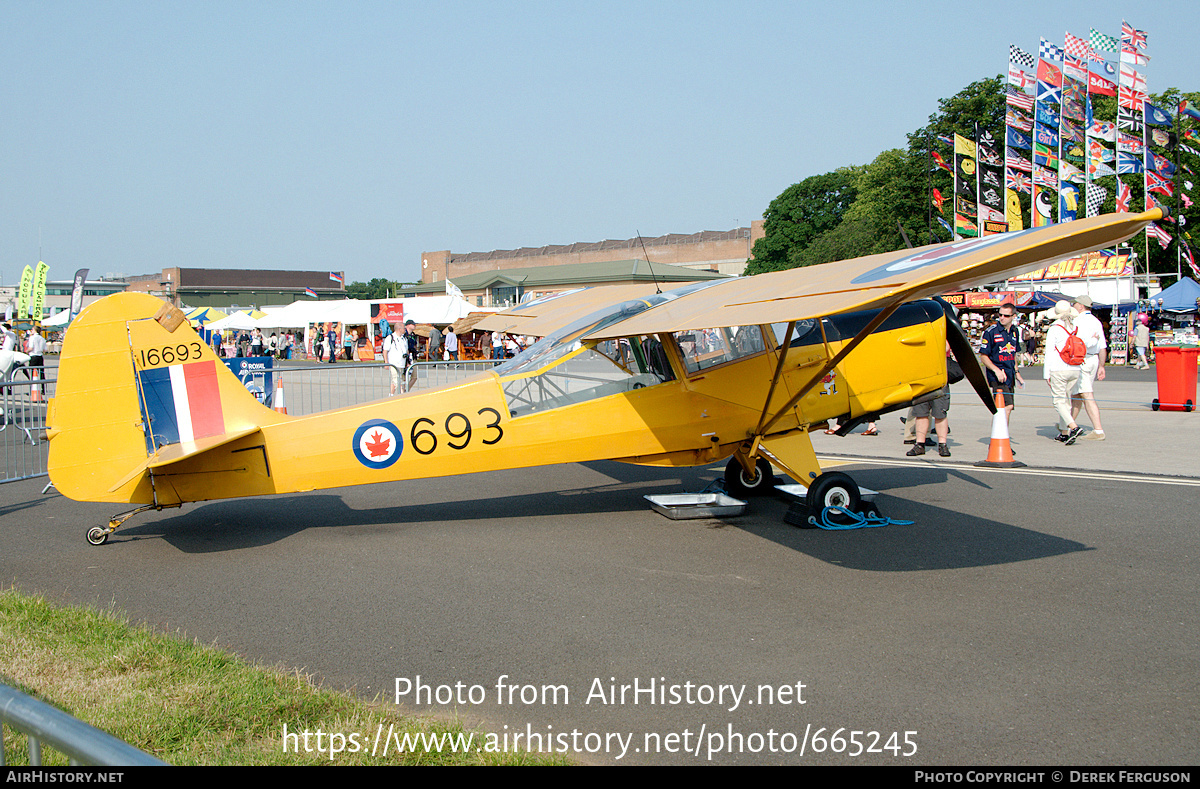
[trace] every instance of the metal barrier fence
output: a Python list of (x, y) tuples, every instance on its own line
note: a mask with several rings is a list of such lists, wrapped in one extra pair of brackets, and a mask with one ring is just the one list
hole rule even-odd
[(301, 416), (387, 398), (390, 394), (392, 372), (397, 368), (386, 364), (347, 364), (299, 367), (275, 367), (272, 372), (276, 389), (264, 393), (264, 403), (276, 409), (280, 382), (282, 386), (284, 406), (289, 416)]
[(0, 450), (3, 454), (3, 472), (0, 483), (46, 475), (48, 444), (45, 438), (47, 400), (54, 395), (56, 367), (19, 367), (11, 371), (0, 383)]
[[(445, 386), (492, 368), (499, 362), (491, 360), (416, 362), (406, 370), (402, 380), (396, 366), (376, 363), (324, 365), (273, 368), (271, 387), (264, 387), (260, 376), (247, 377), (245, 384), (267, 407), (277, 407), (281, 390), (283, 403), (289, 416), (302, 416), (388, 398), (391, 394), (392, 374), (396, 372), (397, 394)], [(55, 394), (57, 367), (40, 368), (20, 367), (0, 382), (0, 450), (3, 454), (3, 468), (0, 472), (0, 483), (45, 476), (47, 472), (48, 442), (45, 438), (47, 400)], [(27, 379), (24, 371), (36, 372), (38, 379)]]
[(503, 360), (465, 360), (463, 361), (439, 361), (414, 363), (406, 370), (406, 390), (432, 389), (455, 383), (484, 371), (489, 370), (501, 363)]
[[(72, 765), (123, 766), (169, 766), (168, 764), (116, 738), (53, 707), (5, 685), (0, 685), (0, 721), (28, 736), (29, 762), (31, 766), (42, 766), (41, 748), (43, 743), (65, 754)], [(7, 765), (3, 735), (0, 730), (0, 766)]]

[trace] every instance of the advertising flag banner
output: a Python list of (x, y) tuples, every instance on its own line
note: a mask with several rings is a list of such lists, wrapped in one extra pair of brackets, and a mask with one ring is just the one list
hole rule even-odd
[(33, 320), (40, 321), (43, 316), (44, 304), (46, 292), (46, 282), (49, 266), (40, 260), (34, 272), (34, 279), (30, 298), (29, 317)]
[(16, 317), (18, 320), (23, 319), (28, 315), (31, 301), (34, 275), (33, 268), (27, 264), (23, 270), (17, 294), (17, 308)]
[(1089, 93), (1112, 96), (1117, 96), (1117, 85), (1110, 81), (1089, 71), (1087, 76)]
[(70, 306), (70, 314), (72, 318), (79, 313), (82, 307), (83, 289), (89, 269), (85, 268), (79, 270), (75, 273), (74, 278)]

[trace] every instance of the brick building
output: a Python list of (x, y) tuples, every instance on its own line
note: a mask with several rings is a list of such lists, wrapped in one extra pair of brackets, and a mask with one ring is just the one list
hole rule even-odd
[(439, 282), (449, 279), (457, 283), (458, 278), (490, 271), (608, 262), (648, 258), (651, 263), (737, 276), (742, 274), (754, 242), (763, 235), (763, 220), (756, 220), (750, 226), (727, 231), (704, 231), (692, 234), (670, 234), (653, 238), (600, 241), (476, 253), (454, 253), (448, 250), (422, 253), (421, 280), (423, 284)]

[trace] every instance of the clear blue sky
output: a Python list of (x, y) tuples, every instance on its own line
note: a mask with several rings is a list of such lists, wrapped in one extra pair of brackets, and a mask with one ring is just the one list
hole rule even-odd
[(70, 2), (5, 0), (0, 5), (0, 271), (4, 285), (16, 284), (23, 266), (45, 259), (52, 279), (68, 279), (82, 266), (96, 275), (150, 273), (169, 267), (343, 269), (349, 281), (381, 277), (415, 281), (422, 250), (474, 251), (725, 229), (748, 224), (789, 184), (843, 165), (866, 163), (924, 123), (941, 98), (1005, 69), (1010, 42), (1035, 54), (1039, 39), (1088, 34), (1090, 26), (1117, 36), (1123, 18), (1149, 34), (1149, 89), (1200, 89), (1200, 3), (1194, 1), (994, 3), (994, 20), (981, 17), (978, 4), (935, 2), (404, 2)]

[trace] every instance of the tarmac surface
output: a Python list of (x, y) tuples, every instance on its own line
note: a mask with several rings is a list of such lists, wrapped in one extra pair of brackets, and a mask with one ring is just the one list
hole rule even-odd
[(207, 504), (137, 516), (99, 548), (85, 543), (84, 532), (122, 509), (41, 495), (40, 478), (0, 486), (0, 581), (59, 601), (117, 607), (138, 621), (227, 648), (258, 662), (309, 671), (325, 684), (394, 704), (397, 686), (426, 686), (432, 703), (403, 694), (403, 709), (459, 717), (501, 737), (540, 735), (549, 750), (567, 744), (571, 759), (601, 764), (1044, 765), (1194, 765), (1200, 762), (1199, 415), (1151, 411), (1155, 373), (1115, 368), (1097, 389), (1108, 439), (1065, 447), (1052, 440), (1054, 416), (1044, 381), (1030, 377), (1012, 418), (1013, 445), (1027, 469), (982, 470), (993, 417), (961, 383), (952, 389), (950, 458), (906, 458), (898, 414), (883, 416), (878, 437), (813, 435), (818, 455), (875, 491), (882, 514), (914, 523), (842, 532), (796, 528), (784, 522), (788, 501), (762, 497), (739, 518), (672, 521), (650, 510), (642, 495), (699, 491), (722, 469), (647, 469), (612, 463), (575, 464)]

